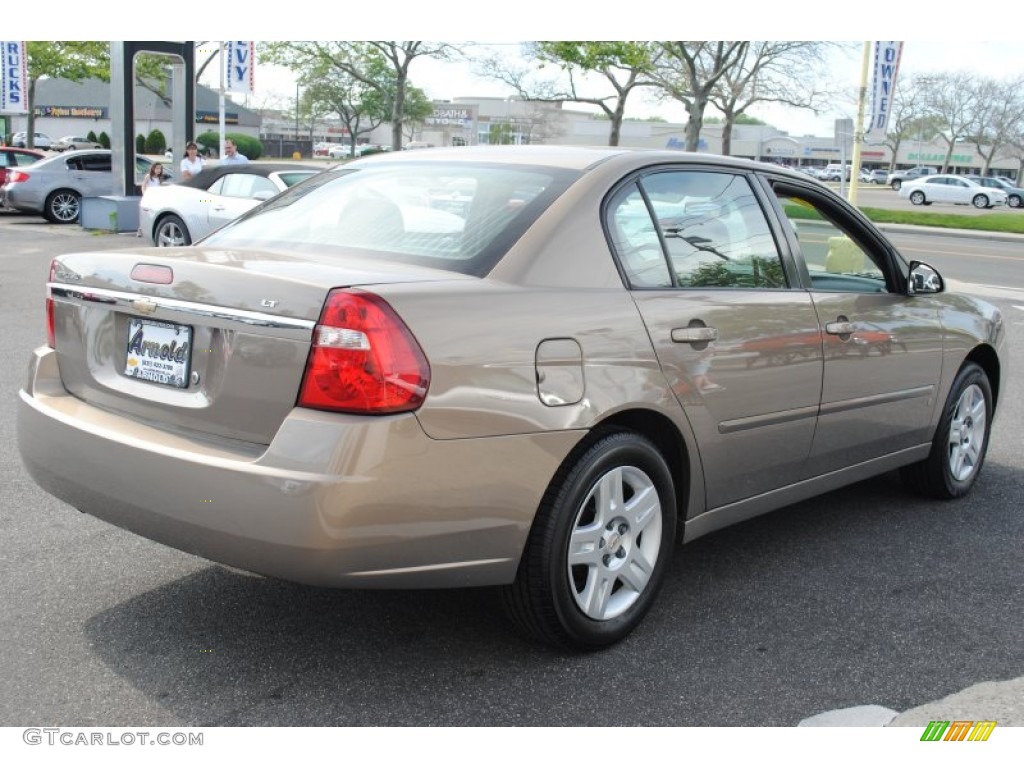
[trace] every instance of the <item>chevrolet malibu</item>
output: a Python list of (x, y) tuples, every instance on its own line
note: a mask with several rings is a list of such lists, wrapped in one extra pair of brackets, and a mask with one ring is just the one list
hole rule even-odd
[[(816, 182), (776, 166), (679, 152), (555, 147), (480, 147), (379, 155), (327, 170), (243, 215), (194, 247), (69, 254), (53, 260), (46, 289), (47, 342), (33, 353), (19, 405), (19, 450), (36, 483), (82, 511), (167, 545), (249, 571), (316, 585), (385, 588), (502, 585), (506, 608), (516, 626), (539, 640), (576, 649), (599, 649), (627, 636), (652, 607), (677, 543), (894, 468), (919, 492), (947, 500), (967, 494), (980, 475), (1005, 374), (1005, 323), (996, 308), (968, 296), (950, 295), (935, 268), (903, 257), (858, 211)], [(446, 205), (457, 187), (464, 205)]]

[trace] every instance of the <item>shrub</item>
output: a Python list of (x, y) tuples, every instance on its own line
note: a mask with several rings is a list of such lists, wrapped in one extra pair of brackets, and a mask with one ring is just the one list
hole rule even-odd
[(146, 154), (146, 149), (145, 147), (146, 141), (145, 137), (140, 133), (136, 138), (136, 154)]
[(87, 140), (99, 143), (99, 140), (97, 136), (94, 131), (90, 130), (86, 136)]
[(106, 149), (110, 149), (111, 145), (110, 139), (107, 133), (104, 131), (99, 134), (98, 138), (94, 139), (97, 141)]
[(145, 143), (145, 150), (147, 154), (163, 154), (167, 147), (166, 139), (163, 133), (158, 129), (153, 129), (146, 138)]
[[(240, 154), (244, 155), (250, 160), (257, 160), (264, 152), (262, 144), (258, 139), (244, 134), (234, 133), (227, 133), (226, 137), (234, 141)], [(220, 144), (219, 133), (215, 131), (208, 131), (198, 136), (195, 140), (199, 145), (210, 148), (215, 151), (219, 151)]]

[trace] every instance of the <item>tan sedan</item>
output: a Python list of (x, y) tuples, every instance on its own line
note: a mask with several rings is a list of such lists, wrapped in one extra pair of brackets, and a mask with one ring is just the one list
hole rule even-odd
[(587, 650), (615, 643), (637, 627), (663, 583), (676, 543), (896, 467), (919, 490), (945, 500), (968, 492), (981, 470), (1005, 370), (1005, 324), (996, 308), (974, 298), (948, 295), (936, 270), (903, 258), (856, 210), (814, 181), (775, 166), (689, 153), (565, 147), (483, 147), (398, 153), (355, 161), (301, 183), (192, 247), (74, 254), (55, 259), (48, 285), (49, 342), (35, 351), (19, 406), (19, 445), (25, 463), (39, 485), (80, 510), (174, 547), (251, 571), (318, 585), (389, 588), (505, 585), (506, 607), (517, 626), (546, 642)]

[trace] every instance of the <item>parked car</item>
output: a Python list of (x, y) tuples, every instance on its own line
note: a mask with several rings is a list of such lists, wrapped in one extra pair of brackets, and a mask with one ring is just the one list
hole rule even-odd
[(852, 167), (850, 164), (843, 165), (838, 163), (830, 163), (825, 167), (824, 171), (820, 174), (819, 178), (826, 181), (840, 181), (844, 180), (844, 175), (847, 182), (851, 179)]
[(886, 184), (888, 179), (888, 171), (882, 169), (866, 170), (862, 169), (860, 176), (860, 180), (865, 183), (872, 183), (880, 185)]
[(1024, 190), (1016, 185), (1010, 180), (1004, 177), (995, 177), (970, 175), (965, 177), (976, 183), (989, 188), (1003, 190), (1006, 194), (1006, 204), (1012, 208), (1021, 208), (1024, 203)]
[[(34, 132), (33, 148), (43, 150), (50, 150), (53, 143), (53, 139), (47, 135), (39, 132)], [(12, 135), (12, 146), (19, 148), (27, 148), (27, 132), (22, 131)]]
[(35, 150), (0, 146), (0, 189), (6, 182), (9, 168), (15, 168), (30, 165), (46, 157), (45, 153)]
[[(3, 190), (4, 198), (9, 206), (18, 210), (43, 215), (50, 223), (69, 224), (79, 221), (82, 197), (111, 195), (114, 185), (112, 170), (112, 155), (110, 150), (79, 150), (48, 157), (27, 168), (9, 171)], [(135, 156), (136, 176), (141, 179), (149, 170), (153, 162), (144, 156)], [(171, 173), (165, 168), (165, 175), (172, 177)]]
[(56, 151), (60, 151), (84, 149), (104, 149), (103, 145), (96, 141), (93, 141), (83, 137), (77, 136), (66, 136), (52, 142), (50, 149)]
[(348, 158), (352, 156), (352, 149), (350, 145), (333, 145), (327, 151), (328, 157), (333, 159)]
[(273, 197), (285, 189), (319, 172), (317, 168), (287, 163), (251, 163), (243, 165), (219, 165), (205, 169), (192, 178), (181, 183), (152, 188), (146, 192), (140, 204), (140, 229), (155, 245), (163, 247), (189, 245), (262, 202)]
[(937, 174), (937, 169), (932, 167), (918, 166), (905, 170), (898, 170), (893, 172), (888, 175), (886, 183), (894, 190), (899, 191), (904, 182), (910, 181), (914, 181), (926, 176)]
[(1006, 203), (1007, 193), (1001, 189), (995, 189), (983, 186), (962, 176), (947, 174), (936, 174), (914, 181), (903, 182), (898, 194), (916, 205), (930, 205), (935, 202), (965, 205), (972, 205), (977, 208), (989, 208)]
[[(666, 580), (676, 543), (898, 467), (911, 487), (942, 500), (962, 496), (979, 480), (1007, 368), (1006, 322), (996, 307), (968, 295), (950, 295), (935, 268), (905, 258), (856, 208), (800, 173), (729, 157), (668, 151), (544, 146), (499, 146), (397, 152), (328, 169), (232, 221), (192, 248), (71, 253), (53, 260), (47, 283), (47, 343), (33, 352), (18, 406), (18, 449), (35, 482), (77, 509), (170, 546), (250, 571), (322, 586), (420, 588), (501, 585), (512, 622), (542, 641), (582, 650), (621, 641), (639, 624)], [(430, 207), (430, 190), (455, 188), (473, 198), (460, 214)]]

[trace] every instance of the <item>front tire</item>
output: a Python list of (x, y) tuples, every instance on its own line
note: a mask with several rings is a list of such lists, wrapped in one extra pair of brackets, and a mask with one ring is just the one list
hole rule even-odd
[(187, 228), (183, 221), (176, 215), (168, 215), (161, 218), (156, 228), (154, 237), (155, 243), (158, 247), (171, 247), (188, 246), (192, 242)]
[(1021, 208), (1024, 201), (1020, 195), (1012, 194), (1007, 199), (1007, 205), (1011, 208)]
[(649, 610), (664, 579), (674, 545), (676, 517), (675, 491), (669, 467), (655, 446), (648, 439), (631, 432), (616, 432), (604, 435), (574, 454), (556, 475), (542, 501), (528, 539), (515, 582), (504, 590), (504, 604), (512, 621), (527, 634), (549, 644), (579, 650), (595, 650), (612, 645), (631, 633)]
[(930, 454), (925, 460), (903, 468), (902, 475), (905, 481), (916, 490), (926, 495), (942, 499), (951, 499), (963, 496), (971, 489), (983, 466), (988, 444), (993, 410), (991, 386), (983, 368), (969, 361), (959, 372), (952, 385), (933, 442)]
[(81, 196), (72, 190), (62, 189), (53, 192), (48, 196), (44, 204), (43, 216), (52, 223), (61, 224), (72, 224), (79, 220), (81, 209)]
[(973, 197), (972, 201), (972, 205), (976, 208), (980, 209), (984, 209), (990, 207), (989, 198), (983, 194), (978, 194)]
[(891, 182), (891, 188), (895, 191), (899, 191), (902, 185), (901, 181), (899, 180), (895, 180)]

